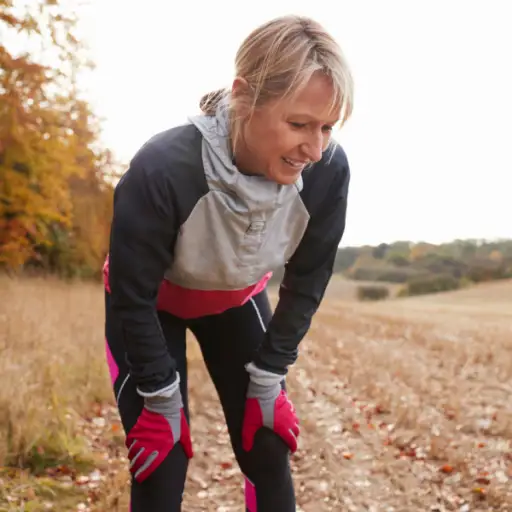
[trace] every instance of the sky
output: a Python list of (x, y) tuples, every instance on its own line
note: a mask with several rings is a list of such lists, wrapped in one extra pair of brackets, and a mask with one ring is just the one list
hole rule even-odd
[(197, 112), (200, 95), (231, 83), (236, 49), (248, 32), (261, 23), (277, 15), (292, 13), (305, 14), (318, 20), (338, 39), (355, 77), (355, 99), (353, 116), (336, 136), (348, 155), (352, 175), (343, 245), (375, 244), (403, 239), (439, 243), (457, 238), (485, 238), (512, 237), (512, 3), (508, 0), (358, 0), (346, 1), (260, 0), (256, 2), (147, 0), (143, 3), (124, 0), (91, 0), (81, 15), (81, 29), (97, 67), (92, 74), (81, 77), (81, 85), (103, 121), (103, 141), (125, 163), (151, 135), (182, 122)]

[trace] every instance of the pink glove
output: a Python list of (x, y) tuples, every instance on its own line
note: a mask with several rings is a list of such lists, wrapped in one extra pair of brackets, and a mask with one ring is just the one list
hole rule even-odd
[(295, 409), (281, 385), (283, 377), (257, 368), (254, 364), (250, 363), (246, 368), (251, 375), (247, 394), (242, 433), (242, 445), (244, 450), (248, 451), (252, 449), (256, 432), (262, 427), (266, 427), (272, 430), (281, 437), (288, 446), (292, 453), (296, 452), (298, 445), (297, 440), (300, 431), (299, 424)]
[(177, 442), (181, 442), (188, 458), (192, 458), (193, 454), (189, 426), (184, 413), (182, 398), (178, 385), (176, 385), (171, 396), (160, 395), (156, 396), (145, 396), (143, 409), (135, 425), (129, 432), (126, 439), (126, 445), (130, 462), (130, 471), (139, 483), (147, 479), (166, 457)]

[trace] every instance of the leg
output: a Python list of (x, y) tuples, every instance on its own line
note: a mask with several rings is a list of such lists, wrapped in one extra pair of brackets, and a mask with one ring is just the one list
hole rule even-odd
[(242, 447), (242, 427), (248, 376), (244, 366), (251, 361), (254, 352), (261, 342), (272, 313), (265, 291), (241, 307), (232, 309), (220, 315), (207, 317), (190, 322), (190, 327), (193, 331), (201, 347), (206, 365), (219, 396), (226, 419), (234, 452), (239, 465), (246, 478), (246, 508), (248, 512), (292, 512), (296, 510), (293, 484), (289, 461), (289, 451), (284, 441), (272, 431), (264, 428), (257, 433), (253, 449), (249, 452), (245, 452)]
[[(180, 512), (182, 499), (188, 465), (188, 460), (179, 442), (171, 451), (168, 456), (149, 478), (141, 484), (132, 479), (131, 484), (131, 512), (142, 512), (148, 510), (156, 512)], [(136, 422), (143, 407), (143, 399), (137, 392), (134, 382), (130, 378), (124, 352), (121, 325), (109, 309), (109, 296), (106, 292), (106, 351), (108, 364), (118, 408), (125, 433), (129, 432)], [(176, 359), (181, 379), (181, 389), (187, 420), (189, 415), (188, 408), (185, 345), (185, 325), (179, 320), (166, 313), (159, 312), (159, 319), (171, 353)]]

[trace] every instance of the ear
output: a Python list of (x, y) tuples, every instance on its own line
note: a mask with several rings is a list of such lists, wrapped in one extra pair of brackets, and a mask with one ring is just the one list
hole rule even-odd
[(233, 81), (231, 91), (232, 97), (233, 99), (237, 117), (244, 119), (248, 117), (251, 109), (251, 99), (252, 101), (251, 89), (248, 83), (244, 78), (240, 77), (236, 77)]
[(232, 90), (231, 90), (233, 98), (237, 99), (241, 99), (245, 96), (248, 96), (250, 89), (249, 85), (246, 79), (238, 76), (234, 78), (232, 85)]

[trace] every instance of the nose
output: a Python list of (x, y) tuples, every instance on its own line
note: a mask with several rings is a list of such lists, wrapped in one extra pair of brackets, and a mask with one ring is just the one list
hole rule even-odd
[(321, 160), (323, 151), (324, 141), (324, 135), (321, 131), (316, 133), (316, 131), (308, 135), (308, 139), (303, 145), (303, 150), (309, 160), (315, 162)]

